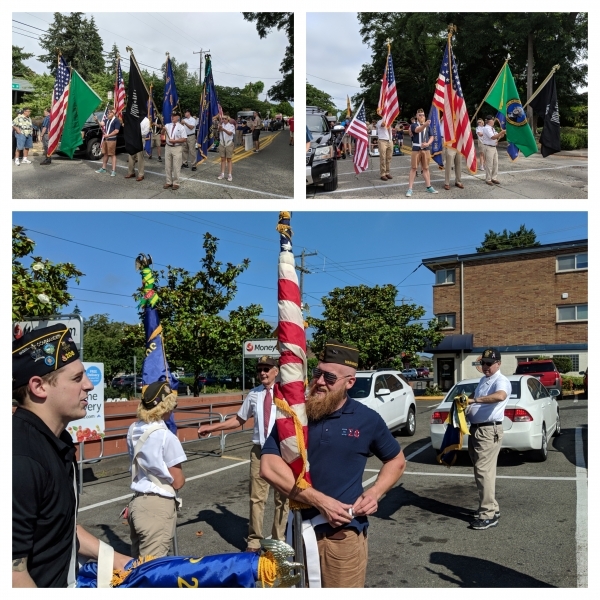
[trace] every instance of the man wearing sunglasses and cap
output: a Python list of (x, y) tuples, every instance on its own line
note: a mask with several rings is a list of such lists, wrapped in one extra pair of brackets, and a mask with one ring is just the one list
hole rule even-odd
[(12, 587), (75, 587), (77, 572), (77, 555), (99, 560), (108, 555), (109, 569), (123, 569), (132, 558), (112, 551), (110, 547), (76, 524), (78, 501), (77, 473), (74, 445), (70, 435), (65, 429), (69, 422), (85, 417), (88, 393), (93, 387), (79, 358), (79, 353), (65, 324), (59, 324), (29, 332), (13, 342), (12, 360), (13, 372), (13, 398), (18, 405), (12, 419), (12, 457), (13, 469), (12, 492)]
[[(347, 393), (354, 383), (359, 357), (358, 349), (334, 340), (328, 340), (319, 358), (318, 366), (313, 372), (305, 407), (308, 419), (308, 459), (313, 487), (301, 490), (296, 487), (294, 477), (290, 468), (281, 457), (281, 450), (276, 427), (263, 447), (261, 462), (261, 476), (287, 496), (313, 507), (302, 511), (303, 529), (309, 528), (304, 538), (308, 563), (313, 552), (318, 551), (320, 573), (309, 574), (309, 587), (364, 587), (368, 554), (367, 533), (368, 521), (367, 516), (376, 512), (379, 500), (400, 478), (405, 468), (405, 458), (399, 444), (387, 428), (381, 416), (371, 409), (350, 398)], [(363, 491), (362, 479), (368, 456), (372, 453), (384, 463), (373, 486)], [(315, 535), (317, 549), (312, 545)]]
[(502, 444), (504, 410), (512, 392), (511, 382), (500, 372), (501, 354), (497, 348), (486, 348), (482, 354), (481, 369), (484, 374), (468, 403), (467, 415), (470, 425), (468, 444), (468, 451), (474, 466), (474, 473), (479, 495), (479, 506), (474, 515), (476, 519), (470, 524), (472, 529), (481, 530), (496, 526), (500, 515), (499, 506), (495, 496), (495, 487), (497, 460)]
[[(264, 510), (270, 488), (269, 483), (259, 475), (261, 450), (275, 423), (275, 407), (273, 399), (273, 386), (279, 372), (277, 360), (268, 356), (264, 356), (259, 359), (257, 366), (257, 374), (261, 384), (249, 392), (236, 416), (223, 422), (212, 425), (202, 425), (197, 432), (200, 438), (215, 432), (232, 430), (241, 427), (249, 418), (254, 417), (254, 424), (250, 462), (250, 507), (249, 532), (246, 551), (260, 553), (260, 542), (262, 538)], [(287, 498), (275, 488), (274, 493), (275, 509), (271, 535), (272, 539), (284, 541), (289, 504)]]

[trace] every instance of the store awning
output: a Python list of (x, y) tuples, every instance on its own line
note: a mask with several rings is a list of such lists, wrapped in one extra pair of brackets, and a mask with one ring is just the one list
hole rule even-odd
[(464, 351), (471, 351), (473, 348), (473, 334), (455, 334), (446, 336), (437, 347), (428, 347), (424, 349), (424, 352), (431, 353), (438, 353)]

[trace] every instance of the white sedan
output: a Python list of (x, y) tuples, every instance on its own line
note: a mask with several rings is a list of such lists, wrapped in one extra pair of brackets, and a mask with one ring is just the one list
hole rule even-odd
[[(517, 451), (530, 451), (536, 460), (545, 461), (548, 454), (548, 437), (559, 435), (561, 430), (559, 409), (556, 399), (559, 390), (547, 390), (537, 378), (531, 376), (513, 375), (508, 377), (512, 387), (512, 392), (504, 411), (502, 448)], [(440, 405), (433, 411), (430, 422), (430, 435), (433, 448), (439, 452), (447, 425), (444, 424), (454, 397), (464, 392), (471, 397), (481, 379), (468, 379), (456, 384), (448, 393)], [(462, 450), (468, 450), (468, 435), (464, 435)]]
[(351, 398), (376, 411), (384, 420), (389, 430), (400, 430), (404, 435), (413, 436), (416, 430), (416, 406), (414, 394), (411, 386), (404, 380), (399, 372), (393, 370), (381, 369), (376, 371), (357, 371), (356, 376), (356, 381), (348, 393)]

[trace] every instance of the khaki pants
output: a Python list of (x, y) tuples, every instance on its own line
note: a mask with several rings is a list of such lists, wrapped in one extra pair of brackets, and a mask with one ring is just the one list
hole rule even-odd
[(179, 185), (181, 181), (179, 181), (182, 163), (183, 149), (181, 143), (173, 146), (165, 145), (165, 164), (166, 184)]
[(331, 534), (327, 537), (323, 534), (317, 534), (317, 539), (320, 562), (322, 588), (364, 588), (368, 556), (368, 542), (365, 533), (358, 533), (354, 528), (346, 528)]
[(130, 501), (128, 521), (130, 527), (131, 545), (131, 554), (134, 558), (150, 555), (154, 557), (162, 557), (167, 555), (170, 547), (176, 524), (176, 504), (174, 499), (155, 495), (137, 496)]
[[(253, 445), (250, 460), (250, 510), (248, 544), (248, 548), (260, 548), (260, 541), (263, 537), (263, 524), (264, 510), (270, 487), (268, 483), (259, 476), (261, 449), (260, 445)], [(289, 505), (286, 497), (274, 490), (275, 513), (271, 533), (272, 539), (285, 541), (285, 531), (287, 522)]]
[(193, 167), (196, 163), (196, 135), (191, 135), (187, 137), (187, 144), (183, 144), (183, 162)]
[(392, 156), (393, 147), (393, 143), (388, 140), (383, 140), (379, 139), (378, 143), (380, 163), (380, 176), (384, 176), (390, 174), (390, 164)]
[(144, 177), (145, 151), (143, 150), (133, 155), (128, 155), (128, 175), (135, 175), (135, 163), (138, 162), (138, 177)]
[(486, 181), (490, 181), (493, 179), (497, 179), (498, 173), (498, 161), (497, 146), (483, 145), (484, 150), (485, 162), (485, 171)]
[(474, 465), (474, 475), (479, 494), (479, 518), (484, 519), (492, 519), (495, 512), (500, 510), (495, 497), (495, 491), (497, 460), (502, 445), (503, 431), (502, 425), (472, 428), (468, 440), (468, 449), (469, 455)]
[(462, 156), (459, 151), (454, 151), (454, 157), (452, 158), (448, 148), (444, 147), (443, 152), (443, 159), (445, 171), (445, 184), (449, 186), (450, 182), (450, 173), (453, 162), (454, 165), (455, 183), (461, 183), (461, 160)]

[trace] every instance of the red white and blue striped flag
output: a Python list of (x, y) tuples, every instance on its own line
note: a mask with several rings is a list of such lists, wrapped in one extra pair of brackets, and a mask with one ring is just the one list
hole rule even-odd
[(465, 157), (466, 165), (471, 173), (477, 173), (477, 159), (468, 115), (460, 82), (455, 58), (451, 46), (450, 38), (448, 38), (433, 99), (433, 105), (443, 111), (442, 125), (443, 129), (444, 145), (455, 148)]
[(117, 117), (122, 118), (121, 115), (122, 112), (125, 108), (125, 89), (122, 74), (120, 58), (117, 61), (117, 66), (116, 79), (114, 91), (115, 107), (115, 113)]
[(53, 93), (53, 100), (50, 113), (50, 124), (47, 156), (51, 156), (58, 146), (63, 130), (68, 102), (70, 77), (70, 71), (61, 54), (59, 61)]
[(368, 169), (368, 132), (366, 124), (366, 113), (364, 107), (364, 99), (360, 107), (348, 127), (346, 133), (355, 138), (355, 152), (353, 157), (354, 171), (358, 174)]
[(400, 112), (397, 93), (390, 45), (388, 43), (388, 53), (380, 93), (379, 103), (377, 112), (382, 118), (386, 127), (390, 127)]
[(306, 355), (306, 338), (301, 306), (301, 300), (291, 240), (292, 232), (290, 225), (291, 213), (283, 211), (279, 215), (278, 230), (280, 234), (280, 251), (278, 265), (278, 343), (280, 354), (280, 383), (275, 383), (276, 424), (280, 445), (282, 458), (290, 467), (296, 480), (296, 484), (301, 490), (311, 486), (311, 482), (308, 470), (307, 449), (308, 438), (307, 419), (305, 408), (305, 392), (307, 368)]

